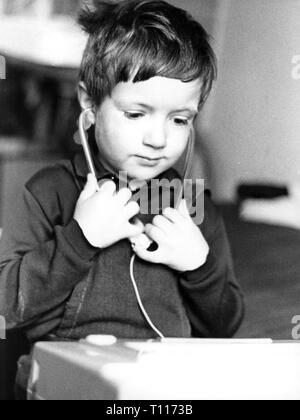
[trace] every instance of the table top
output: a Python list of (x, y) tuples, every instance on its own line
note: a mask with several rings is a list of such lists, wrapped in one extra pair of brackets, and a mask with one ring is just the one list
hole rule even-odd
[(28, 397), (35, 399), (76, 399), (163, 400), (197, 400), (206, 399), (211, 400), (250, 399), (300, 399), (300, 342), (273, 342), (266, 340), (213, 340), (172, 341), (168, 342), (118, 342), (111, 346), (91, 345), (85, 342), (77, 343), (40, 343), (35, 346), (34, 360)]

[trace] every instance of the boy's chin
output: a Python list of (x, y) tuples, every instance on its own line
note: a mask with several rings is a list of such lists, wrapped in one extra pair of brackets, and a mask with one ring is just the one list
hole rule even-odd
[(143, 182), (148, 181), (152, 179), (154, 179), (158, 177), (164, 172), (168, 169), (166, 168), (141, 168), (143, 169), (131, 170), (133, 171), (128, 171), (128, 177), (130, 180), (134, 180), (139, 182)]

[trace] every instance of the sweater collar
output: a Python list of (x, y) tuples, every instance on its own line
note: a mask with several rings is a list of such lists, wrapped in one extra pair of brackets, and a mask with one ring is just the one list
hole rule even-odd
[[(73, 160), (75, 170), (78, 177), (86, 179), (89, 172), (89, 169), (86, 161), (85, 156), (83, 151), (80, 151), (80, 152), (76, 154)], [(106, 178), (106, 177), (111, 178), (113, 175), (110, 171), (106, 170), (99, 160), (98, 159), (94, 159), (94, 163), (97, 179), (100, 180)]]

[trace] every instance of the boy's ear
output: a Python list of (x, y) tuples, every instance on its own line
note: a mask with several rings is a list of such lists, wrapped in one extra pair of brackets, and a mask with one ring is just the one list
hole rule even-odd
[(87, 90), (86, 86), (84, 82), (79, 82), (77, 90), (78, 100), (80, 104), (82, 110), (90, 109), (94, 109), (94, 103)]

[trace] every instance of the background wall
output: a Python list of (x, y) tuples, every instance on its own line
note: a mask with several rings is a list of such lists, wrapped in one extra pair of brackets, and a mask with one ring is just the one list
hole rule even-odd
[[(224, 0), (222, 4), (219, 0), (187, 0), (183, 2), (182, 0), (166, 0), (171, 4), (178, 7), (186, 9), (189, 13), (201, 23), (210, 35), (212, 44), (215, 50), (219, 53), (221, 43), (220, 41), (223, 37), (221, 33), (225, 25), (224, 16), (226, 20), (226, 16), (227, 6), (224, 10)], [(193, 178), (204, 178), (207, 184), (211, 184), (210, 179), (212, 178), (210, 157), (206, 148), (207, 147), (204, 141), (203, 141), (206, 136), (207, 126), (212, 106), (212, 99), (210, 99), (206, 105), (202, 112), (201, 119), (199, 117), (198, 131), (196, 147), (196, 151), (193, 164)]]
[(201, 21), (202, 6), (205, 24), (207, 11), (215, 14), (212, 26), (214, 41), (219, 60), (219, 78), (213, 94), (197, 126), (200, 136), (198, 147), (198, 157), (209, 164), (203, 163), (204, 173), (208, 176), (216, 198), (220, 200), (231, 200), (234, 196), (235, 188), (240, 181), (300, 182), (300, 13), (300, 0), (220, 0), (214, 1), (209, 10), (209, 1), (186, 2), (189, 8), (198, 10), (197, 15)]
[[(300, 144), (299, 140), (300, 124), (300, 47), (300, 0), (184, 0), (168, 0), (173, 4), (187, 9), (200, 21), (212, 36), (212, 42), (219, 60), (219, 77), (213, 93), (198, 122), (198, 139), (194, 170), (196, 176), (206, 178), (218, 200), (233, 200), (236, 187), (242, 181), (269, 181), (281, 183), (300, 180)], [(5, 132), (9, 133), (10, 127), (17, 126), (15, 119), (4, 118)], [(69, 1), (63, 3), (69, 5)]]

